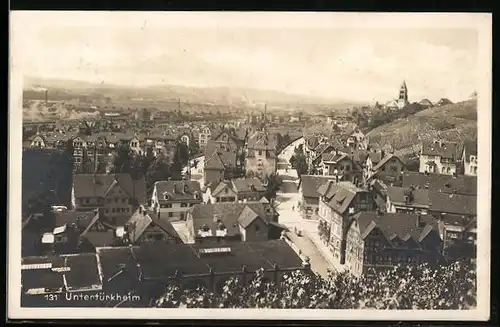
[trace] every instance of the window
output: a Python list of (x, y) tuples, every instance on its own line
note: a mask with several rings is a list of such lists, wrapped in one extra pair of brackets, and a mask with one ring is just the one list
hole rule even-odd
[(84, 202), (87, 204), (90, 203), (90, 199), (89, 198), (85, 198)]
[(116, 217), (112, 217), (111, 221), (112, 219), (112, 224), (115, 225), (116, 225)]
[(128, 202), (126, 198), (122, 198), (122, 203), (127, 203)]
[(115, 207), (114, 209), (113, 207), (111, 210), (112, 213), (115, 213), (116, 211)]
[(475, 174), (477, 174), (477, 167), (474, 167), (473, 172)]
[(346, 171), (350, 171), (350, 167), (351, 169), (350, 165), (346, 165), (345, 168)]
[(173, 213), (171, 212), (169, 212), (168, 215), (168, 217), (173, 217)]
[(261, 154), (262, 156), (262, 151), (260, 149), (258, 152), (259, 157)]
[(184, 220), (184, 213), (181, 213), (180, 215), (180, 219), (183, 220)]
[(167, 208), (172, 208), (172, 204), (165, 204), (164, 207)]
[(382, 166), (381, 170), (384, 172), (385, 172), (385, 166)]
[(260, 225), (256, 224), (255, 227), (255, 231), (258, 232), (260, 231)]
[(187, 207), (187, 204), (185, 203), (181, 203), (181, 207)]

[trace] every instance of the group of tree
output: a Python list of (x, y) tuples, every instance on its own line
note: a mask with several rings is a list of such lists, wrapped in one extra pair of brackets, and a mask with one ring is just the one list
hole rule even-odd
[(302, 144), (295, 148), (294, 153), (290, 159), (290, 163), (293, 169), (296, 169), (297, 173), (299, 177), (299, 179), (301, 175), (306, 174), (308, 170), (308, 166), (306, 157), (303, 151), (303, 146)]
[(286, 132), (283, 136), (279, 133), (276, 134), (277, 144), (277, 153), (280, 153), (285, 147), (291, 143), (291, 138), (289, 134), (287, 133)]
[(163, 154), (154, 155), (152, 150), (148, 149), (144, 154), (138, 154), (126, 146), (122, 146), (118, 148), (113, 158), (112, 164), (111, 173), (128, 173), (134, 178), (140, 178), (144, 176), (148, 192), (152, 191), (155, 182), (162, 180), (170, 180), (168, 179), (179, 180), (182, 178), (182, 168), (188, 164), (190, 154), (189, 149), (185, 143), (179, 142), (176, 147), (174, 154), (173, 160), (171, 160)]
[(411, 103), (399, 110), (392, 110), (385, 108), (377, 103), (372, 108), (366, 107), (356, 107), (352, 109), (350, 113), (353, 118), (355, 123), (361, 128), (367, 130), (371, 130), (377, 127), (395, 120), (405, 118), (416, 113), (425, 109), (426, 108), (418, 103)]
[(374, 271), (361, 277), (355, 277), (346, 271), (325, 277), (302, 271), (284, 273), (281, 283), (266, 280), (263, 269), (257, 271), (253, 280), (246, 284), (234, 277), (226, 282), (221, 292), (213, 292), (199, 286), (196, 290), (185, 289), (175, 284), (168, 284), (164, 295), (152, 301), (152, 306), (167, 308), (261, 308), (296, 309), (300, 308), (321, 309), (358, 309), (445, 310), (473, 309), (476, 305), (476, 266), (469, 261), (460, 261), (442, 266), (432, 267), (425, 264), (417, 266), (396, 266), (392, 269)]

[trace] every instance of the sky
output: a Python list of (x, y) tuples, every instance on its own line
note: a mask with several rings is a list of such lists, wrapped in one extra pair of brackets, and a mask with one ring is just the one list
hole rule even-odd
[(456, 101), (467, 99), (477, 87), (478, 55), (478, 33), (476, 29), (433, 25), (421, 27), (400, 25), (364, 26), (360, 24), (279, 24), (279, 19), (270, 24), (248, 24), (224, 23), (200, 24), (196, 16), (186, 16), (182, 23), (159, 24), (157, 20), (144, 19), (141, 24), (123, 19), (108, 20), (104, 23), (90, 23), (72, 24), (70, 20), (38, 20), (24, 18), (22, 28), (13, 30), (17, 53), (16, 61), (24, 75), (49, 78), (63, 78), (101, 83), (143, 86), (165, 84), (206, 87), (229, 86), (273, 90), (287, 93), (356, 101), (384, 102), (397, 97), (400, 85), (404, 79), (408, 87), (410, 101), (419, 101), (424, 98), (435, 101), (443, 97)]

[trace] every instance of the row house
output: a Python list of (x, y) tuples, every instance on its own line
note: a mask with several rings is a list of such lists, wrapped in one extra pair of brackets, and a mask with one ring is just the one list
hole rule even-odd
[(124, 222), (133, 214), (140, 204), (146, 203), (146, 186), (144, 178), (140, 178), (135, 180), (128, 174), (120, 173), (122, 174), (78, 174), (74, 175), (71, 199), (73, 209), (77, 211), (93, 211), (97, 209), (101, 215), (113, 226), (123, 226)]
[(478, 166), (477, 142), (468, 141), (464, 143), (462, 154), (462, 158), (463, 172), (464, 175), (473, 176), (477, 176)]
[(195, 242), (193, 243), (217, 241), (221, 239), (235, 241), (251, 242), (256, 241), (263, 241), (280, 238), (283, 228), (278, 222), (279, 217), (277, 212), (270, 203), (250, 202), (246, 203), (226, 203), (200, 204), (193, 207), (188, 213), (186, 224), (189, 242)]
[(320, 194), (318, 192), (318, 188), (325, 183), (331, 180), (335, 180), (335, 178), (331, 176), (313, 175), (301, 175), (298, 187), (298, 191), (300, 198), (299, 208), (301, 212), (304, 219), (318, 219), (319, 207)]
[(189, 209), (195, 205), (203, 202), (200, 184), (195, 181), (159, 181), (154, 184), (151, 201), (151, 205), (156, 215), (171, 221), (186, 220), (186, 216)]
[(245, 162), (245, 167), (247, 176), (257, 177), (258, 178), (263, 179), (268, 176), (276, 174), (277, 166), (277, 142), (276, 138), (263, 131), (259, 131), (250, 136), (247, 146), (247, 150)]
[(359, 276), (370, 273), (370, 268), (383, 269), (392, 268), (397, 265), (417, 265), (423, 263), (435, 264), (440, 262), (443, 242), (439, 234), (438, 223), (430, 216), (423, 216), (405, 213), (385, 213), (380, 212), (361, 212), (356, 214), (349, 219), (346, 235), (345, 265), (354, 275)]
[(477, 196), (454, 193), (448, 193), (427, 189), (422, 189), (395, 187), (387, 187), (387, 211), (393, 213), (415, 213), (424, 216), (434, 216), (439, 222), (439, 228), (440, 236), (444, 243), (444, 251), (448, 253), (452, 257), (463, 255), (473, 256), (475, 251), (476, 239), (477, 205)]
[(458, 143), (439, 141), (434, 141), (432, 142), (422, 142), (420, 157), (420, 161), (419, 172), (423, 172), (439, 174), (454, 175), (458, 173), (457, 164), (459, 156)]
[(236, 202), (259, 201), (266, 195), (267, 189), (263, 182), (257, 178), (239, 178), (221, 182), (218, 184), (214, 184), (206, 189), (206, 193), (207, 203), (232, 202)]
[(320, 220), (327, 224), (330, 232), (327, 243), (337, 263), (344, 264), (345, 258), (346, 235), (348, 228), (348, 222), (353, 215), (359, 212), (374, 210), (376, 206), (372, 196), (369, 191), (356, 187), (353, 183), (342, 181), (337, 183), (333, 181), (329, 181), (317, 188), (320, 195), (319, 206), (319, 214)]

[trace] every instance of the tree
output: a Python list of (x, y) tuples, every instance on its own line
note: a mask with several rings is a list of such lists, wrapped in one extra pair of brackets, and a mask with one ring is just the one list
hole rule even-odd
[(470, 309), (476, 307), (476, 266), (469, 261), (465, 260), (432, 268), (425, 264), (417, 266), (396, 266), (392, 269), (374, 270), (359, 279), (346, 271), (325, 277), (301, 271), (284, 273), (282, 280), (279, 284), (266, 280), (263, 269), (257, 271), (252, 281), (245, 286), (237, 277), (228, 280), (220, 292), (214, 293), (200, 286), (196, 290), (182, 289), (179, 285), (171, 284), (167, 285), (165, 294), (152, 301), (155, 307), (186, 308), (273, 308), (350, 309), (417, 309), (427, 310), (434, 309), (449, 310)]
[(189, 144), (189, 156), (192, 157), (200, 153), (200, 147), (198, 141), (199, 140), (193, 139), (192, 138)]
[(297, 173), (299, 177), (304, 174), (307, 173), (308, 167), (306, 158), (304, 154), (302, 153), (298, 153), (296, 152), (290, 159), (290, 163), (292, 167), (293, 168), (297, 170)]

